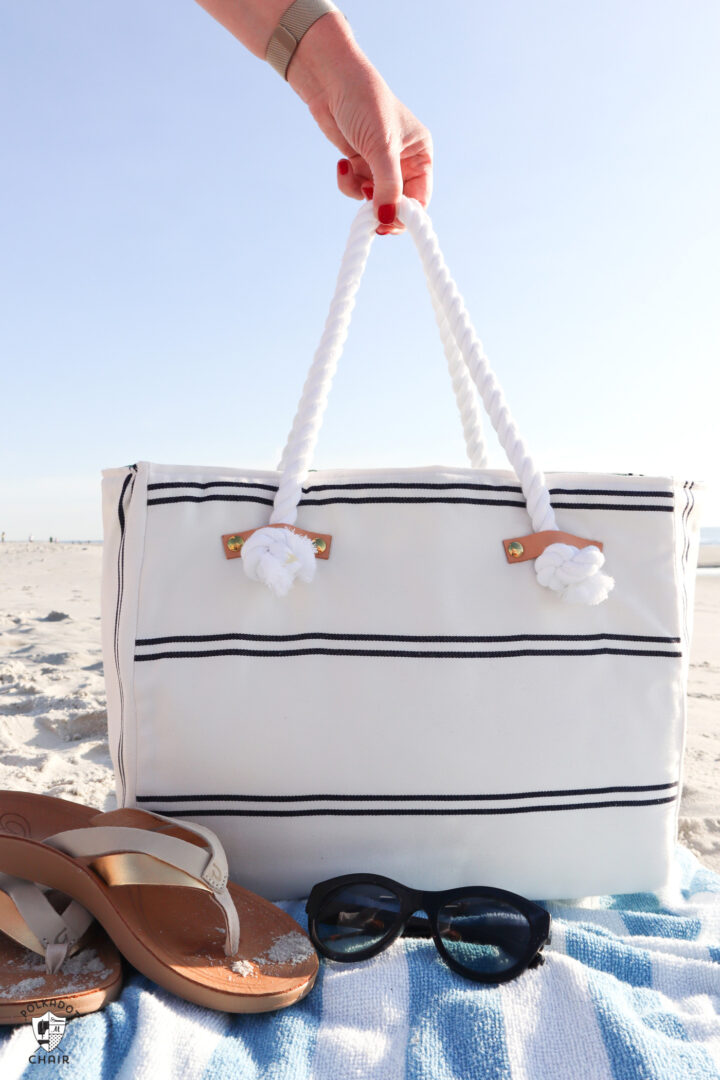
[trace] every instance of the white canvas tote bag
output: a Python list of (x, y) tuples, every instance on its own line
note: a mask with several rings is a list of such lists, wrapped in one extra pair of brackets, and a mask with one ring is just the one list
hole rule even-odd
[[(225, 846), (234, 880), (273, 899), (302, 897), (321, 879), (355, 870), (384, 874), (424, 889), (487, 883), (540, 899), (653, 889), (665, 881), (676, 836), (685, 723), (685, 696), (697, 545), (696, 484), (664, 477), (540, 472), (523, 444), (444, 262), (427, 215), (418, 204), (403, 197), (399, 210), (422, 258), (465, 428), (471, 466), (310, 471), (319, 425), (376, 225), (366, 205), (353, 224), (328, 319), (278, 471), (141, 464), (104, 472), (103, 650), (108, 692), (109, 732), (119, 802), (210, 825)], [(508, 456), (509, 470), (486, 467), (478, 414), (481, 399)]]

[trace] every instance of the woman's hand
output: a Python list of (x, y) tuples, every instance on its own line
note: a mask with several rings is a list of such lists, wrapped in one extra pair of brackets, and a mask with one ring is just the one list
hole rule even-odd
[(428, 205), (432, 190), (432, 143), (430, 133), (395, 96), (380, 75), (359, 49), (341, 15), (328, 15), (318, 20), (301, 41), (288, 69), (288, 81), (303, 99), (323, 132), (344, 156), (337, 164), (337, 183), (343, 194), (356, 199), (371, 198), (379, 221), (378, 234), (401, 232), (404, 226), (395, 217), (397, 203), (401, 193), (416, 199), (424, 206)]
[[(339, 12), (330, 12), (317, 19), (301, 39), (288, 65), (288, 82), (308, 106), (319, 127), (344, 157), (337, 164), (337, 184), (343, 193), (355, 199), (371, 198), (379, 221), (378, 233), (397, 233), (404, 228), (395, 216), (398, 199), (403, 193), (427, 206), (432, 190), (432, 140), (427, 130), (392, 92), (359, 47), (345, 17)], [(272, 33), (290, 0), (197, 0), (200, 4), (257, 56), (263, 59)]]

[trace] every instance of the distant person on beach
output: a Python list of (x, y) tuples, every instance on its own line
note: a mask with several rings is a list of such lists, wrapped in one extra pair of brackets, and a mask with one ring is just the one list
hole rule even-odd
[[(336, 8), (318, 17), (306, 30), (292, 54), (285, 74), (289, 84), (305, 103), (324, 134), (343, 155), (337, 165), (337, 183), (341, 192), (354, 199), (372, 198), (380, 234), (402, 232), (403, 226), (396, 218), (397, 201), (402, 193), (427, 206), (432, 192), (432, 140), (429, 132), (393, 93), (358, 46), (345, 16)], [(201, 5), (255, 55), (265, 60), (269, 42), (289, 7), (287, 0), (197, 0)], [(279, 39), (293, 42), (281, 29)]]

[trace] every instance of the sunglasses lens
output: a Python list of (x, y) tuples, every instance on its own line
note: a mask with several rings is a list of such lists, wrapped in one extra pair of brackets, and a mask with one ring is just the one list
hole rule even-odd
[(356, 885), (343, 886), (328, 896), (315, 917), (315, 932), (319, 941), (329, 953), (346, 956), (361, 952), (379, 943), (398, 922), (401, 906), (400, 900), (391, 889), (369, 883), (360, 883)]
[(461, 899), (450, 901), (441, 908), (438, 915), (438, 926), (443, 944), (447, 952), (457, 963), (474, 972), (491, 976), (501, 974), (515, 966), (527, 953), (531, 937), (531, 927), (525, 915), (510, 905), (500, 900), (471, 896)]

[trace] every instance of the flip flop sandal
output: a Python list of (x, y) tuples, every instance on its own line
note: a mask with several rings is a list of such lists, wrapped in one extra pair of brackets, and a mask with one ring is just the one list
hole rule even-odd
[(92, 913), (127, 960), (151, 980), (190, 1002), (225, 1012), (262, 1012), (289, 1006), (310, 992), (318, 971), (318, 957), (307, 935), (287, 913), (261, 897), (229, 881), (226, 857), (218, 837), (205, 826), (135, 808), (121, 808), (107, 813), (56, 797), (0, 790), (0, 870), (51, 886), (74, 898)]
[(88, 910), (55, 890), (45, 891), (43, 886), (0, 872), (0, 1024), (30, 1023), (33, 1017), (42, 1015), (49, 1009), (65, 1017), (96, 1012), (119, 995), (122, 985), (122, 959)]

